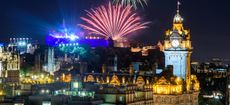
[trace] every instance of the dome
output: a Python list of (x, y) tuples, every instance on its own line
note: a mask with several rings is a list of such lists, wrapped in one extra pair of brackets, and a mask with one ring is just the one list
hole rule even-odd
[(173, 22), (176, 23), (182, 23), (183, 22), (183, 18), (181, 17), (179, 13), (177, 13), (174, 17), (174, 18)]

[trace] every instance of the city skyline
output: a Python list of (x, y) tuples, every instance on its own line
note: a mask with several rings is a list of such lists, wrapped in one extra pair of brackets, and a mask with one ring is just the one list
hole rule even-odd
[[(68, 22), (65, 23), (71, 23), (70, 26), (74, 26), (82, 22), (79, 17), (85, 15), (85, 11), (93, 7), (100, 5), (104, 0), (90, 1), (84, 1), (84, 3), (80, 0), (70, 0), (66, 1), (60, 0), (50, 0), (48, 1), (44, 0), (38, 1), (20, 0), (22, 1), (14, 0), (2, 0), (0, 4), (0, 13), (1, 11), (0, 17), (2, 21), (0, 25), (2, 30), (0, 32), (1, 36), (1, 40), (7, 40), (11, 37), (31, 37), (40, 41), (44, 42), (45, 37), (48, 33), (49, 30), (56, 29), (62, 23), (63, 19)], [(181, 12), (182, 17), (185, 19), (184, 23), (185, 27), (188, 27), (191, 31), (191, 36), (193, 45), (195, 49), (192, 55), (192, 60), (206, 61), (213, 57), (230, 58), (228, 54), (230, 51), (223, 46), (230, 44), (228, 40), (230, 33), (227, 28), (229, 23), (228, 18), (230, 17), (227, 13), (228, 9), (226, 1), (218, 2), (213, 0), (197, 1), (187, 1), (182, 1)], [(172, 20), (174, 15), (176, 11), (176, 0), (170, 1), (166, 0), (162, 1), (155, 0), (151, 0), (148, 5), (143, 8), (138, 8), (138, 14), (144, 18), (143, 20), (151, 21), (150, 28), (146, 29), (142, 31), (138, 32), (134, 39), (143, 43), (149, 43), (156, 44), (159, 40), (163, 40), (165, 30), (171, 27)]]
[(230, 15), (228, 12), (230, 8), (226, 2), (219, 2), (212, 0), (193, 1), (189, 0), (0, 0), (0, 91), (0, 103), (6, 105), (230, 105), (230, 49), (228, 49), (230, 34), (228, 27)]

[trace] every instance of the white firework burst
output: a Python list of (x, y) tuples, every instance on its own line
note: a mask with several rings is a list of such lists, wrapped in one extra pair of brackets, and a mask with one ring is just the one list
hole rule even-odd
[(132, 5), (136, 10), (139, 4), (141, 6), (144, 7), (144, 5), (147, 5), (148, 0), (112, 0), (116, 3), (121, 3), (123, 6)]

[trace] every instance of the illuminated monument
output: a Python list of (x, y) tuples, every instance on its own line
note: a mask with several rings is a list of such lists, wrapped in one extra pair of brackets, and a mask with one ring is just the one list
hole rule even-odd
[(183, 19), (179, 13), (179, 7), (180, 3), (178, 2), (177, 12), (173, 20), (173, 28), (167, 31), (166, 30), (166, 34), (164, 42), (163, 49), (165, 56), (165, 67), (169, 67), (168, 68), (160, 77), (157, 77), (155, 82), (153, 85), (153, 98), (155, 105), (198, 105), (199, 83), (196, 76), (195, 75), (191, 75), (190, 70), (190, 59), (192, 51), (191, 41), (190, 37), (190, 33), (189, 30), (185, 30), (183, 26)]
[(183, 24), (183, 18), (180, 16), (179, 11), (178, 9), (177, 12), (177, 13), (174, 18), (173, 23), (173, 28), (170, 30), (166, 31), (166, 36), (164, 42), (165, 63), (166, 68), (169, 65), (173, 65), (173, 70), (174, 68), (173, 74), (184, 79), (189, 79), (190, 71), (190, 58), (192, 51), (191, 43), (190, 38), (190, 33), (189, 31), (184, 29)]

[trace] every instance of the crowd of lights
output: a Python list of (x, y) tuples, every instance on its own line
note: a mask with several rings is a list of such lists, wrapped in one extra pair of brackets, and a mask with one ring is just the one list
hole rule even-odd
[(150, 23), (148, 22), (141, 22), (141, 17), (140, 17), (133, 11), (132, 10), (132, 6), (128, 5), (129, 6), (124, 7), (120, 4), (113, 5), (110, 3), (107, 5), (103, 5), (95, 9), (91, 9), (91, 11), (87, 11), (87, 16), (89, 17), (82, 17), (80, 18), (86, 22), (86, 24), (80, 24), (79, 26), (89, 31), (90, 33), (99, 35), (104, 36), (104, 37), (109, 39), (110, 38), (114, 40), (123, 40), (124, 37), (128, 35), (132, 35), (130, 33), (143, 29), (147, 28), (147, 26), (146, 25)]

